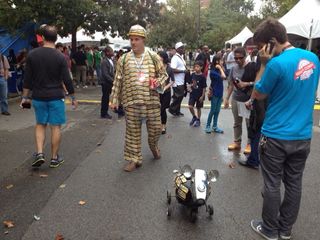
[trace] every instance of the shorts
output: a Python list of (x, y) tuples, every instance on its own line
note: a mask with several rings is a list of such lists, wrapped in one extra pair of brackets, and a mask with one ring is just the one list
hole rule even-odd
[(196, 108), (203, 108), (203, 102), (201, 102), (199, 101), (200, 97), (198, 98), (197, 98), (190, 96), (188, 104), (189, 106), (193, 106), (193, 108), (195, 104), (196, 106)]
[(46, 124), (55, 125), (60, 125), (65, 124), (66, 120), (65, 113), (65, 104), (64, 99), (59, 99), (61, 100), (42, 101), (36, 100), (32, 100), (32, 104), (35, 112), (36, 120), (37, 124), (41, 124), (46, 125)]

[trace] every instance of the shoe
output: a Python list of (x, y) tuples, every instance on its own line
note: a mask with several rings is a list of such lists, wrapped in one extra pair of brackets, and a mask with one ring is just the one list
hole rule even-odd
[(199, 127), (201, 124), (199, 119), (197, 119), (193, 125), (195, 127)]
[(86, 85), (84, 85), (83, 88), (88, 88), (88, 86)]
[(58, 155), (57, 154), (57, 158), (55, 159), (51, 159), (50, 166), (48, 167), (52, 168), (56, 168), (60, 166), (64, 161), (63, 158)]
[(212, 130), (211, 130), (210, 126), (207, 126), (204, 131), (208, 134), (211, 134)]
[(8, 116), (11, 115), (8, 111), (4, 111), (6, 112), (3, 112), (0, 114)]
[(245, 150), (244, 149), (244, 154), (250, 154), (251, 152), (251, 148), (250, 144), (247, 144)]
[(195, 117), (194, 115), (191, 121), (190, 120), (189, 126), (193, 126), (195, 122), (197, 119), (196, 115)]
[(101, 116), (101, 118), (106, 119), (112, 119), (112, 116), (108, 114)]
[(262, 221), (257, 220), (253, 220), (252, 219), (251, 224), (252, 229), (262, 237), (265, 239), (270, 240), (278, 240), (278, 236), (270, 236), (265, 233), (264, 232), (262, 228)]
[(280, 240), (290, 240), (291, 238), (291, 234), (284, 234), (280, 232), (279, 234)]
[(241, 147), (240, 143), (237, 143), (235, 142), (233, 143), (228, 146), (228, 150), (232, 150), (230, 151), (235, 150), (240, 150), (241, 148)]
[(178, 115), (169, 108), (168, 112), (169, 112), (171, 115), (176, 116)]
[(240, 165), (250, 168), (258, 170), (259, 168), (259, 166), (248, 164), (248, 161), (246, 160), (239, 159), (237, 160)]
[(81, 87), (78, 85), (76, 85), (76, 88), (79, 89)]
[(166, 128), (163, 128), (161, 134), (166, 134)]
[(155, 160), (156, 159), (157, 160), (161, 158), (160, 150), (158, 147), (156, 148), (152, 150), (151, 150), (153, 154)]
[(140, 167), (142, 164), (143, 163), (138, 163), (131, 161), (130, 161), (124, 166), (123, 170), (127, 172), (131, 172), (135, 170), (135, 169)]
[(225, 132), (223, 130), (217, 127), (215, 127), (211, 130), (213, 130), (213, 132), (222, 134)]
[(184, 114), (180, 112), (176, 114), (178, 115), (176, 116), (182, 116), (180, 117), (184, 116)]
[(35, 153), (35, 158), (32, 164), (32, 167), (37, 168), (38, 168), (45, 162), (45, 158), (43, 153), (37, 153), (36, 155)]

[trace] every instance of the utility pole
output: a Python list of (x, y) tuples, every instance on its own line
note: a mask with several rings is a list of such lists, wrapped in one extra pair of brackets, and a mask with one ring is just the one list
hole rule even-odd
[(198, 34), (197, 38), (198, 42), (197, 40), (198, 44), (198, 47), (200, 47), (200, 42), (201, 26), (200, 20), (201, 6), (201, 0), (198, 0)]

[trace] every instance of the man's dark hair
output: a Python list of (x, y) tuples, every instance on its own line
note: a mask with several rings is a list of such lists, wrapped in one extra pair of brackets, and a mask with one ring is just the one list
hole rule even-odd
[(226, 49), (231, 48), (231, 44), (230, 43), (226, 43)]
[(168, 64), (170, 61), (168, 54), (167, 55), (166, 51), (161, 51), (157, 53), (159, 54), (158, 55), (163, 59), (163, 63), (166, 64)]
[(264, 21), (260, 24), (258, 26), (255, 32), (253, 37), (253, 41), (256, 43), (267, 43), (273, 38), (274, 38), (281, 44), (283, 44), (288, 41), (287, 33), (286, 30), (285, 26), (275, 19), (270, 17)]
[(42, 34), (44, 38), (46, 41), (55, 43), (57, 39), (57, 30), (55, 26), (45, 25), (47, 26), (44, 26), (42, 30)]
[(60, 48), (60, 47), (64, 48), (63, 44), (60, 42), (59, 41), (56, 45), (56, 48)]
[(245, 48), (241, 47), (237, 47), (234, 51), (234, 54), (240, 54), (245, 57), (247, 54)]

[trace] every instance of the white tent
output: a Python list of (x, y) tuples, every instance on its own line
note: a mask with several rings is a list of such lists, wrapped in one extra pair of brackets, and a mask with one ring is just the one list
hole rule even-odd
[(310, 40), (309, 43), (309, 48), (311, 45), (311, 40), (316, 38), (320, 38), (320, 0), (300, 0), (290, 11), (278, 20), (287, 28), (287, 33), (301, 36)]
[(253, 36), (253, 34), (248, 27), (244, 27), (242, 31), (241, 32), (231, 39), (225, 42), (226, 43), (230, 43), (232, 45), (237, 44), (241, 44), (241, 46), (243, 46), (247, 40)]
[[(127, 40), (122, 39), (124, 38), (118, 37), (112, 37), (110, 33), (108, 31), (106, 35), (105, 35), (101, 32), (96, 32), (92, 35), (90, 36), (85, 33), (84, 29), (79, 29), (81, 30), (78, 30), (76, 35), (77, 41), (77, 43), (81, 43), (86, 42), (86, 43), (91, 42), (99, 42), (103, 39), (107, 38), (109, 41), (109, 43), (113, 43), (112, 44), (121, 46), (121, 47), (130, 45), (130, 42)], [(62, 42), (60, 43), (66, 44), (71, 43), (72, 38), (70, 33), (68, 36), (69, 37), (62, 37), (64, 38), (58, 37), (57, 42)]]

